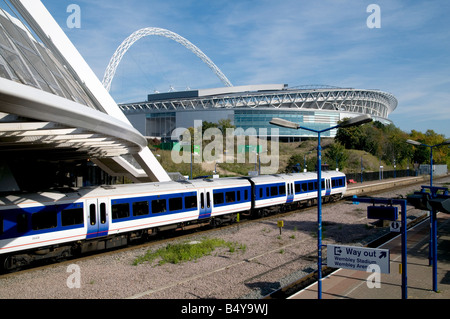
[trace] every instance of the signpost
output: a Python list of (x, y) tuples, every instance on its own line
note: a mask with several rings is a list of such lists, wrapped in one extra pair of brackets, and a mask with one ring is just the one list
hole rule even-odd
[(401, 228), (401, 223), (397, 221), (392, 221), (390, 224), (390, 231), (393, 232), (400, 232)]
[(390, 251), (387, 249), (379, 249), (353, 246), (333, 245), (327, 245), (327, 266), (337, 268), (343, 268), (362, 271), (367, 271), (368, 266), (373, 265), (378, 265), (381, 273), (390, 273)]
[[(406, 219), (407, 215), (407, 209), (406, 205), (407, 201), (404, 199), (373, 198), (372, 198), (353, 198), (353, 202), (372, 203), (372, 208), (368, 209), (368, 218), (373, 218), (386, 220), (390, 220), (396, 223), (398, 211), (396, 207), (394, 209), (392, 205), (401, 205), (401, 224), (400, 224), (402, 255), (402, 299), (407, 299), (407, 228), (407, 223)], [(382, 252), (380, 251), (379, 253), (375, 252), (375, 256), (381, 257)], [(388, 206), (375, 206), (375, 204), (379, 204), (390, 205)], [(394, 228), (398, 228), (398, 224), (394, 224)], [(387, 258), (387, 259), (389, 263), (389, 258)]]
[(277, 223), (277, 225), (280, 231), (280, 236), (282, 233), (282, 229), (284, 226), (284, 221), (282, 220), (278, 220)]

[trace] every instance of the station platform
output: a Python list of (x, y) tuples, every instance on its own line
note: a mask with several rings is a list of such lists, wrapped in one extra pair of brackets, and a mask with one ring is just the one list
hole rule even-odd
[[(355, 195), (360, 196), (365, 195), (367, 192), (380, 191), (393, 187), (404, 186), (417, 183), (423, 183), (427, 184), (429, 180), (429, 175), (421, 175), (419, 176), (415, 176), (396, 178), (391, 178), (379, 180), (368, 181), (352, 183), (348, 182), (346, 196), (351, 196)], [(449, 175), (445, 175), (436, 177), (436, 179), (444, 178)]]
[[(407, 240), (407, 293), (408, 299), (450, 299), (450, 214), (438, 213), (438, 253), (437, 274), (438, 292), (433, 292), (432, 275), (432, 267), (428, 265), (429, 239), (430, 224), (428, 220), (414, 227), (408, 231)], [(401, 263), (401, 237), (399, 236), (378, 248), (390, 249), (390, 274), (380, 274), (380, 287), (368, 288), (367, 279), (374, 273), (344, 269), (340, 269), (322, 279), (322, 299), (402, 299), (402, 276), (399, 271)], [(317, 282), (290, 297), (289, 299), (318, 299)]]

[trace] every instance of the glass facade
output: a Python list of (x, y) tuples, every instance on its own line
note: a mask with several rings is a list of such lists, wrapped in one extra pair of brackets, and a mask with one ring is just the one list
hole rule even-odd
[[(317, 136), (316, 133), (304, 130), (297, 130), (275, 126), (269, 123), (272, 118), (281, 118), (289, 121), (294, 122), (306, 127), (317, 130), (321, 130), (335, 125), (339, 117), (338, 115), (321, 113), (320, 115), (313, 111), (297, 111), (275, 110), (250, 110), (235, 110), (234, 124), (237, 128), (241, 128), (245, 131), (254, 127), (259, 134), (259, 129), (266, 128), (269, 135), (272, 128), (279, 128), (279, 136)], [(332, 136), (332, 131), (323, 132), (323, 136)]]
[(172, 132), (176, 127), (176, 112), (157, 112), (155, 113), (146, 113), (146, 130), (145, 135), (155, 137), (170, 137)]
[[(224, 111), (210, 110), (175, 112), (177, 111), (146, 113), (145, 135), (155, 137), (170, 138), (174, 129), (181, 127), (187, 128), (194, 127), (194, 120), (201, 120), (211, 122), (217, 122), (222, 119), (230, 119), (236, 128), (235, 135), (260, 135), (262, 136), (271, 135), (272, 129), (278, 129), (278, 136), (283, 137), (316, 137), (316, 133), (300, 129), (297, 130), (275, 126), (269, 123), (272, 118), (282, 118), (309, 128), (317, 130), (321, 130), (336, 125), (339, 120), (339, 114), (332, 112), (302, 111), (298, 110), (294, 111), (279, 109), (268, 109), (264, 110), (250, 109), (237, 109)], [(333, 137), (337, 130), (332, 130), (323, 133), (323, 137)], [(263, 131), (260, 129), (267, 129)]]

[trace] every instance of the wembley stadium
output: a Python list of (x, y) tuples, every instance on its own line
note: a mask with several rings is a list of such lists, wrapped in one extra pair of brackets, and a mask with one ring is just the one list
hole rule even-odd
[[(377, 90), (332, 87), (310, 85), (289, 88), (287, 84), (266, 84), (261, 85), (233, 86), (229, 87), (149, 94), (146, 101), (133, 103), (119, 104), (120, 108), (135, 128), (147, 137), (155, 137), (164, 140), (170, 139), (174, 129), (194, 127), (194, 120), (198, 125), (198, 120), (218, 123), (220, 119), (229, 119), (234, 126), (243, 130), (235, 130), (236, 134), (265, 136), (273, 136), (274, 126), (269, 124), (270, 119), (277, 117), (298, 123), (302, 126), (318, 130), (325, 129), (336, 125), (340, 120), (366, 114), (370, 114), (374, 120), (386, 124), (392, 123), (388, 118), (389, 114), (394, 111), (397, 106), (397, 100), (392, 94)], [(278, 137), (282, 140), (294, 141), (302, 138), (315, 136), (314, 133), (304, 130), (295, 130), (277, 127), (278, 131)], [(324, 133), (324, 137), (335, 137), (336, 129)]]

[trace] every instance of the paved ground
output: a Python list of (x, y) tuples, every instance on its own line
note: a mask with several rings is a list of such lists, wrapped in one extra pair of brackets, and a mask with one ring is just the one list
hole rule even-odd
[[(438, 213), (438, 268), (437, 272), (438, 282), (438, 292), (432, 291), (432, 267), (428, 265), (428, 253), (429, 223), (424, 223), (421, 227), (417, 227), (408, 232), (407, 278), (407, 293), (408, 299), (450, 299), (450, 215)], [(401, 263), (401, 242), (399, 237), (379, 248), (390, 249), (391, 274), (381, 274), (381, 283), (380, 288), (368, 288), (367, 279), (371, 274), (361, 271), (341, 269), (322, 280), (322, 299), (398, 299), (402, 298), (402, 277), (398, 270)], [(317, 283), (294, 295), (291, 299), (317, 299)]]

